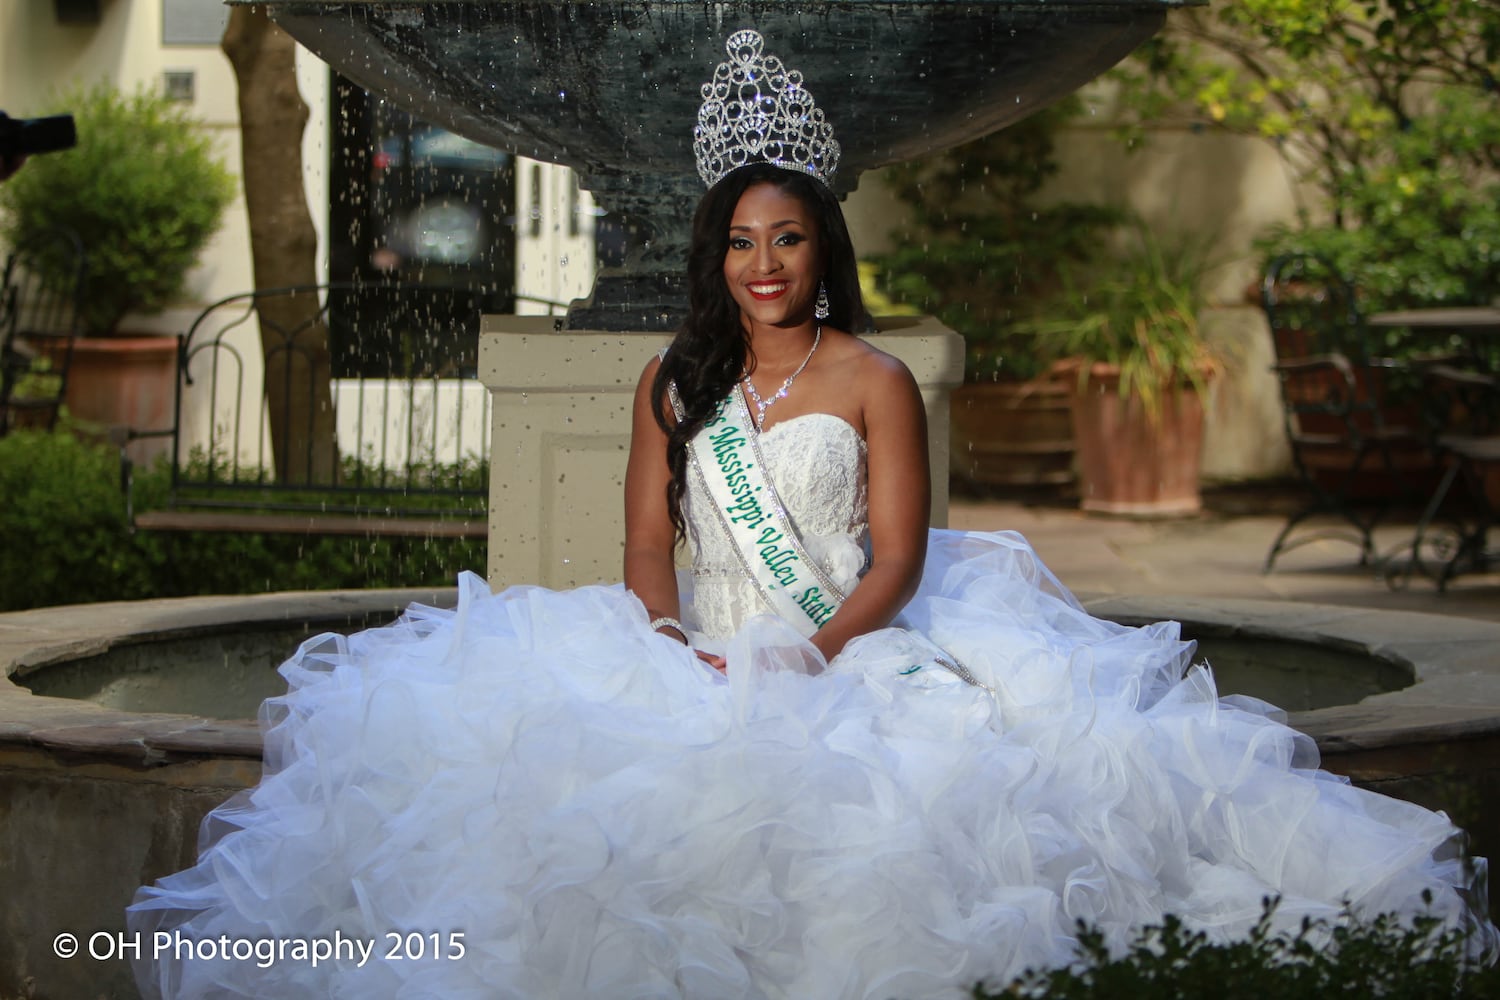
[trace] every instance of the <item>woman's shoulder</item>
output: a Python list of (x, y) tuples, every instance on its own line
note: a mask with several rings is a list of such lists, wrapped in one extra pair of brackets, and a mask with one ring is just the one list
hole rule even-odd
[(648, 387), (654, 383), (657, 373), (662, 366), (666, 353), (666, 349), (652, 354), (644, 365), (638, 380), (638, 386)]
[(662, 366), (665, 351), (658, 353), (654, 353), (645, 364), (637, 381), (634, 398), (634, 406), (637, 411), (648, 413), (654, 408), (659, 406), (664, 416), (670, 421), (675, 420), (669, 401), (658, 397), (656, 383), (658, 373)]
[(898, 358), (880, 349), (865, 339), (840, 331), (825, 331), (825, 337), (830, 335), (833, 359), (864, 385), (880, 392), (898, 388), (915, 387), (915, 379), (906, 365)]

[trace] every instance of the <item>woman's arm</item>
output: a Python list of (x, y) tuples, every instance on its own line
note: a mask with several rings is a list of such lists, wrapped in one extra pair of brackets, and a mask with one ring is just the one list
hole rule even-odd
[(632, 435), (624, 489), (625, 519), (624, 583), (645, 605), (651, 617), (680, 617), (680, 605), (675, 572), (675, 535), (668, 512), (667, 495), (670, 473), (667, 457), (667, 437), (655, 419), (651, 388), (661, 360), (653, 358), (644, 369), (635, 392), (632, 415)]
[(869, 527), (872, 556), (868, 571), (837, 612), (812, 640), (825, 657), (832, 658), (854, 637), (888, 626), (917, 590), (925, 560), (931, 498), (925, 409), (914, 378), (901, 362), (885, 354), (873, 352), (862, 360), (859, 378), (868, 454)]

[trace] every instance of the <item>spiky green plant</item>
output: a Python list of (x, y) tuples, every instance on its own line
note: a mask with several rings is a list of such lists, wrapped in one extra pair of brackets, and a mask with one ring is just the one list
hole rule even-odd
[(1119, 252), (1104, 255), (1086, 271), (1064, 270), (1064, 289), (1047, 318), (1022, 325), (1021, 330), (1036, 339), (1037, 355), (1077, 366), (1080, 384), (1091, 378), (1091, 366), (1100, 363), (1118, 368), (1120, 393), (1138, 399), (1148, 414), (1159, 415), (1165, 396), (1188, 385), (1201, 392), (1223, 366), (1217, 353), (1203, 336), (1199, 318), (1204, 306), (1203, 277), (1211, 265), (1202, 239), (1157, 237), (1140, 224), (1128, 229)]

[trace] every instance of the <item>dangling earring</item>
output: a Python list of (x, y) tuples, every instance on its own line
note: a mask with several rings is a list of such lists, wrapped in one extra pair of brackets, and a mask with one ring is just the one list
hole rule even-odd
[(816, 319), (820, 321), (828, 319), (831, 313), (831, 308), (825, 283), (820, 280), (819, 289), (815, 301), (814, 315)]

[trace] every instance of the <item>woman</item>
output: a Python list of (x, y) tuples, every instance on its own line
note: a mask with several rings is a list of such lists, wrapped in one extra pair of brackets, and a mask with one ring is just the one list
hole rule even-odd
[[(743, 391), (756, 403), (755, 429), (764, 439), (799, 418), (818, 417), (840, 421), (863, 446), (872, 559), (839, 612), (810, 641), (829, 660), (852, 638), (886, 626), (916, 591), (925, 551), (929, 506), (925, 411), (913, 379), (902, 364), (846, 332), (865, 321), (853, 251), (838, 203), (827, 187), (807, 174), (759, 162), (734, 171), (711, 189), (696, 214), (690, 258), (690, 318), (667, 354), (646, 366), (636, 393), (631, 453), (626, 482), (625, 584), (657, 618), (675, 620), (680, 612), (673, 550), (685, 530), (682, 505), (687, 496), (688, 443), (728, 392)], [(743, 570), (730, 562), (708, 585), (733, 589), (741, 585)], [(685, 414), (677, 421), (667, 395), (674, 385)], [(736, 621), (718, 621), (715, 638), (726, 638)], [(829, 303), (826, 320), (814, 316), (819, 294)], [(663, 629), (686, 642), (682, 628), (669, 624)], [(746, 610), (755, 604), (726, 598), (724, 602)], [(705, 654), (705, 659), (723, 669), (723, 657)], [(699, 567), (698, 588), (710, 579)]]
[[(141, 892), (130, 916), (144, 943), (138, 978), (147, 996), (548, 997), (959, 997), (980, 978), (1002, 984), (1025, 969), (1071, 961), (1078, 920), (1096, 924), (1115, 944), (1170, 913), (1220, 939), (1248, 932), (1273, 894), (1281, 926), (1342, 912), (1433, 911), (1493, 949), (1495, 930), (1474, 914), (1484, 883), (1452, 850), (1460, 835), (1442, 815), (1358, 790), (1313, 767), (1316, 749), (1254, 702), (1221, 700), (1171, 623), (1131, 629), (1090, 618), (1016, 536), (928, 532), (926, 435), (919, 395), (903, 366), (850, 335), (865, 324), (848, 236), (826, 181), (838, 151), (795, 77), (762, 53), (758, 34), (737, 32), (699, 122), (700, 161), (712, 186), (694, 221), (690, 318), (670, 349), (646, 367), (637, 390), (627, 485), (626, 588), (512, 588), (496, 596), (466, 575), (456, 613), (415, 607), (393, 627), (309, 642), (283, 669), (292, 691), (270, 705), (263, 784), (210, 817), (200, 864)], [(786, 130), (742, 112), (768, 102), (794, 110)], [(782, 165), (745, 161), (745, 130)], [(674, 568), (680, 539), (692, 549), (691, 571)]]

